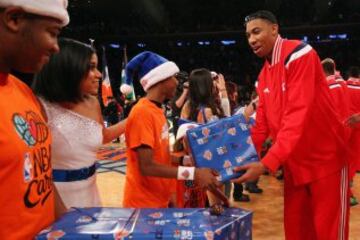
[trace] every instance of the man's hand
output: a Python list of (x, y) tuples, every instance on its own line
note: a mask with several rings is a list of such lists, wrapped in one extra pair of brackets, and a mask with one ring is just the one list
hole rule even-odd
[(216, 176), (218, 176), (218, 173), (214, 170), (207, 168), (196, 168), (195, 171), (195, 177), (194, 179), (195, 181), (200, 187), (208, 189), (210, 191), (216, 191), (216, 189), (222, 185), (221, 183), (217, 181)]
[(238, 167), (235, 167), (234, 170), (236, 172), (244, 172), (245, 170), (245, 173), (240, 177), (238, 179), (232, 180), (232, 182), (239, 183), (254, 181), (261, 175), (266, 171), (266, 169), (264, 165), (260, 162), (256, 162), (254, 163), (246, 164), (246, 165)]
[(355, 127), (356, 124), (360, 123), (360, 113), (355, 113), (357, 114), (354, 114), (348, 118), (345, 122), (345, 125), (352, 127)]

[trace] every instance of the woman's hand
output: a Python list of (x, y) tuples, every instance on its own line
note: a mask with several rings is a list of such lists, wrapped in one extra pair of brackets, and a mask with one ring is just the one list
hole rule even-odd
[(217, 77), (216, 81), (215, 79), (215, 84), (217, 88), (219, 91), (219, 92), (223, 90), (227, 91), (226, 90), (226, 88), (224, 76), (222, 74), (218, 74)]

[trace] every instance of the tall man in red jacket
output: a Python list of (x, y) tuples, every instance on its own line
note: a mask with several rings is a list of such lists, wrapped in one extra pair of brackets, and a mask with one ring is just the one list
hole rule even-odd
[(344, 127), (331, 103), (331, 99), (328, 87), (318, 55), (308, 44), (293, 40), (287, 40), (280, 37), (276, 18), (270, 11), (259, 11), (245, 18), (246, 33), (249, 45), (257, 56), (266, 59), (259, 76), (259, 105), (257, 111), (256, 123), (252, 130), (253, 141), (258, 151), (266, 138), (270, 136), (274, 142), (267, 154), (259, 163), (253, 163), (236, 170), (246, 170), (245, 174), (236, 181), (239, 182), (250, 181), (257, 178), (267, 169), (273, 173), (282, 165), (285, 171), (284, 198), (284, 222), (286, 239), (306, 239), (317, 240), (346, 239), (348, 235), (348, 188), (347, 163), (344, 157), (345, 134)]

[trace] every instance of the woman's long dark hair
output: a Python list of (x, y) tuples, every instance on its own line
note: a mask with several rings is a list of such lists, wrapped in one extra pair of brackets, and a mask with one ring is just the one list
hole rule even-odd
[(59, 42), (60, 52), (51, 56), (49, 61), (38, 74), (35, 75), (34, 81), (32, 87), (36, 94), (51, 102), (78, 102), (82, 100), (80, 88), (80, 83), (87, 75), (89, 71), (91, 58), (95, 51), (95, 49), (90, 46), (72, 39), (60, 39)]
[(237, 94), (238, 88), (235, 82), (227, 81), (226, 84), (226, 89), (228, 94), (228, 98), (230, 103), (231, 115), (235, 112), (234, 111), (238, 106), (238, 99), (234, 99), (236, 92)]
[(196, 69), (192, 71), (189, 77), (189, 96), (190, 110), (189, 119), (193, 121), (197, 121), (198, 114), (201, 107), (207, 108), (211, 109), (213, 115), (220, 117), (225, 117), (222, 108), (217, 104), (215, 100), (214, 85), (213, 80), (211, 74), (209, 70), (204, 68), (200, 69)]

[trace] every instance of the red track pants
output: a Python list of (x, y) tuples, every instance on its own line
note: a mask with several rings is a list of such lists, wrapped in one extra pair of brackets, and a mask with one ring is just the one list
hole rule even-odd
[(285, 168), (284, 216), (285, 234), (287, 240), (343, 240), (348, 239), (349, 223), (349, 183), (348, 168), (345, 168), (340, 171), (305, 185), (297, 186), (292, 185), (291, 177), (286, 175), (287, 172)]

